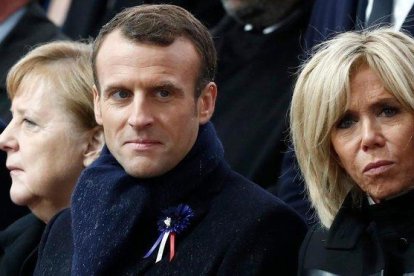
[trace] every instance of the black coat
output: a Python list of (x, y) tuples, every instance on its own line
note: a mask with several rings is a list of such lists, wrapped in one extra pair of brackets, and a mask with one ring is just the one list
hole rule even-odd
[(360, 206), (353, 206), (351, 196), (349, 195), (335, 218), (329, 230), (320, 226), (315, 226), (309, 231), (301, 249), (299, 271), (299, 275), (388, 275), (414, 275), (414, 191), (402, 196), (374, 205), (368, 205), (366, 198)]
[[(0, 232), (0, 276), (13, 275), (32, 275), (35, 265), (37, 257), (37, 250), (45, 225), (44, 223), (32, 214), (28, 214), (15, 222), (6, 229)], [(23, 266), (25, 270), (21, 270)]]
[[(211, 124), (201, 125), (196, 143), (184, 159), (173, 169), (163, 175), (147, 179), (140, 179), (129, 176), (105, 147), (100, 157), (82, 173), (72, 198), (72, 214), (68, 209), (51, 221), (45, 232), (39, 252), (39, 258), (35, 273), (37, 275), (92, 275), (288, 275), (296, 275), (298, 251), (306, 230), (306, 225), (298, 215), (281, 201), (264, 190), (231, 170), (222, 157), (224, 152)], [(194, 216), (185, 231), (177, 234), (176, 245), (176, 254), (170, 263), (166, 253), (159, 263), (154, 263), (157, 251), (143, 259), (159, 236), (157, 224), (164, 221), (163, 209), (187, 203), (192, 209)]]

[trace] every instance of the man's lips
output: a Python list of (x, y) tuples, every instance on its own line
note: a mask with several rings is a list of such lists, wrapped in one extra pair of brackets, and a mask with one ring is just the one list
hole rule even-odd
[(132, 147), (137, 150), (145, 150), (158, 146), (162, 145), (162, 143), (160, 141), (151, 139), (132, 139), (134, 140), (129, 140), (124, 143), (124, 144)]
[(382, 160), (374, 162), (368, 164), (363, 170), (363, 173), (366, 174), (379, 174), (384, 172), (390, 168), (394, 163), (393, 161), (385, 160)]

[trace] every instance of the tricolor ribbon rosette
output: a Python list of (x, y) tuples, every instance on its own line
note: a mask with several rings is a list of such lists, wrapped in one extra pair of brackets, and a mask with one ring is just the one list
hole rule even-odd
[(155, 250), (159, 245), (159, 247), (155, 263), (161, 261), (164, 251), (168, 238), (170, 239), (170, 251), (169, 262), (173, 259), (175, 255), (175, 248), (176, 236), (188, 228), (190, 222), (194, 216), (194, 212), (188, 205), (184, 204), (180, 204), (176, 207), (172, 207), (162, 212), (163, 215), (158, 222), (158, 230), (160, 231), (160, 235), (154, 244), (144, 257), (145, 258), (149, 257)]

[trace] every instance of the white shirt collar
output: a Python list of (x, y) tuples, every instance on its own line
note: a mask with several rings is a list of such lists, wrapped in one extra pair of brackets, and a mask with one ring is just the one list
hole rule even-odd
[[(414, 3), (414, 0), (394, 0), (393, 3), (393, 11), (391, 19), (391, 22), (394, 30), (399, 30), (403, 24), (412, 7)], [(373, 5), (374, 0), (368, 0), (368, 1), (365, 13), (365, 23), (370, 16), (372, 11)]]

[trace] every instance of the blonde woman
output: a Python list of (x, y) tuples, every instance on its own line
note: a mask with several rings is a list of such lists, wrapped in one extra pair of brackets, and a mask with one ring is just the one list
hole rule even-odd
[(33, 271), (36, 258), (36, 252), (45, 224), (59, 211), (69, 206), (71, 194), (82, 169), (87, 166), (98, 156), (103, 144), (101, 127), (97, 125), (94, 118), (92, 89), (93, 77), (89, 60), (91, 49), (89, 45), (73, 42), (53, 42), (34, 49), (19, 61), (10, 71), (7, 78), (8, 93), (12, 103), (11, 111), (14, 117), (0, 136), (0, 149), (7, 153), (6, 165), (10, 173), (12, 180), (10, 195), (13, 202), (18, 205), (27, 206), (32, 213), (18, 220), (0, 234), (0, 247), (5, 253), (0, 256), (0, 275), (18, 275), (23, 265), (26, 273)]
[(351, 32), (342, 34), (321, 45), (302, 69), (295, 87), (290, 114), (292, 138), (299, 163), (308, 188), (310, 198), (322, 223), (310, 231), (302, 246), (299, 275), (400, 275), (414, 272), (414, 186), (414, 40), (403, 33), (384, 28), (360, 33)]

